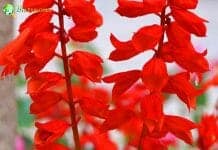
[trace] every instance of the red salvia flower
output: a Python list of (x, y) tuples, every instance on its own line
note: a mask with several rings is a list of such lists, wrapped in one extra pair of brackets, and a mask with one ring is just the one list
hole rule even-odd
[(168, 77), (166, 65), (162, 59), (156, 58), (152, 58), (151, 60), (144, 65), (142, 72), (142, 79), (145, 85), (150, 92), (157, 91), (161, 91), (162, 89), (165, 85), (167, 83)]
[(108, 83), (112, 83), (115, 82), (115, 84), (113, 88), (112, 95), (113, 98), (116, 98), (120, 96), (134, 84), (141, 76), (141, 71), (137, 70), (130, 70), (132, 71), (128, 71), (115, 74), (103, 78), (104, 82)]
[(198, 126), (198, 134), (199, 132), (198, 145), (199, 147), (204, 150), (209, 150), (215, 143), (218, 144), (218, 117), (214, 115), (204, 115), (201, 120), (201, 121)]
[(67, 122), (60, 120), (53, 120), (46, 123), (42, 123), (36, 122), (36, 124), (35, 124), (38, 129), (37, 130), (34, 139), (34, 143), (37, 145), (44, 145), (52, 143), (63, 135), (68, 127), (69, 127), (69, 124)]
[(189, 109), (191, 108), (195, 108), (196, 104), (196, 98), (200, 93), (200, 91), (195, 88), (190, 82), (190, 77), (189, 73), (185, 72), (184, 73), (180, 73), (169, 77), (169, 78), (168, 82), (164, 88), (164, 91), (169, 93), (173, 93), (177, 94), (178, 97), (186, 104)]
[(92, 81), (95, 82), (99, 82), (101, 81), (101, 77), (103, 73), (103, 69), (101, 65), (102, 62), (103, 64), (103, 60), (98, 56), (94, 54), (88, 52), (82, 51), (77, 51), (73, 53), (71, 58), (70, 60), (70, 64), (72, 71), (72, 73), (74, 73), (78, 75), (82, 75), (86, 77)]
[(53, 0), (40, 0), (36, 1), (32, 0), (24, 0), (23, 5), (23, 7), (27, 9), (30, 8), (49, 8), (53, 5), (55, 1)]
[(174, 6), (179, 7), (183, 9), (195, 9), (198, 3), (198, 0), (185, 0), (187, 1), (181, 0), (169, 0), (169, 2), (170, 6)]
[(83, 42), (87, 42), (94, 39), (97, 35), (96, 28), (102, 25), (103, 22), (102, 17), (96, 9), (94, 5), (93, 4), (94, 1), (78, 0), (65, 0), (64, 3), (65, 9), (68, 14), (68, 15), (72, 16), (75, 26), (69, 30), (69, 35), (73, 40)]
[(189, 32), (194, 34), (198, 36), (206, 36), (206, 27), (204, 23), (204, 22), (208, 22), (206, 20), (199, 17), (193, 13), (189, 11), (182, 9), (173, 8), (172, 10), (172, 14), (178, 24), (182, 27)]

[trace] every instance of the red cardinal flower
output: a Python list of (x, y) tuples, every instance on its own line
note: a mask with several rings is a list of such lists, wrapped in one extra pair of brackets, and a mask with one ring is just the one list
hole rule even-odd
[(198, 130), (199, 136), (198, 140), (198, 144), (201, 149), (208, 150), (216, 143), (218, 144), (218, 117), (214, 115), (204, 115), (202, 118), (201, 122), (199, 123)]
[(132, 71), (128, 71), (115, 74), (103, 78), (103, 81), (107, 83), (111, 83), (115, 82), (115, 84), (113, 88), (112, 95), (113, 98), (117, 98), (119, 97), (135, 83), (141, 76), (141, 71), (137, 70), (130, 70)]
[(142, 73), (142, 79), (145, 85), (150, 92), (157, 91), (161, 91), (163, 87), (164, 87), (167, 82), (168, 78), (167, 70), (165, 62), (162, 59), (158, 58), (153, 58), (150, 60), (144, 65)]
[(53, 120), (46, 123), (42, 123), (36, 122), (35, 125), (38, 128), (35, 135), (34, 140), (35, 145), (45, 145), (51, 143), (52, 143), (63, 135), (69, 126), (70, 125), (66, 122), (61, 120)]
[(186, 10), (182, 9), (173, 8), (172, 10), (172, 14), (174, 18), (179, 25), (189, 32), (194, 34), (198, 36), (206, 36), (206, 26), (205, 26), (204, 22), (208, 22), (207, 21), (199, 17), (193, 13)]
[(40, 0), (36, 1), (32, 0), (24, 0), (23, 5), (23, 7), (27, 9), (30, 8), (39, 8), (37, 9), (42, 8), (49, 8), (54, 4), (54, 0)]
[(78, 75), (82, 75), (86, 77), (92, 81), (95, 82), (99, 82), (101, 81), (101, 77), (103, 73), (103, 69), (101, 63), (103, 63), (103, 60), (98, 56), (94, 54), (88, 52), (82, 51), (77, 51), (73, 53), (71, 58), (70, 60), (70, 64), (72, 71), (72, 73), (74, 73)]

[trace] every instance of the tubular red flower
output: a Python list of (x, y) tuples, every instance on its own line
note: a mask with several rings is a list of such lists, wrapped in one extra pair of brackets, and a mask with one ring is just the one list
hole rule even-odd
[(24, 0), (23, 2), (23, 6), (25, 9), (32, 8), (37, 8), (35, 9), (44, 8), (49, 8), (53, 5), (55, 1), (53, 0), (40, 0), (36, 1), (32, 0)]
[(101, 81), (101, 77), (103, 73), (103, 69), (101, 65), (102, 62), (103, 64), (103, 60), (98, 56), (94, 54), (88, 52), (82, 51), (75, 51), (72, 55), (72, 56), (70, 60), (70, 64), (72, 73), (74, 73), (78, 75), (82, 75), (86, 77), (92, 81), (95, 82), (99, 82)]
[(165, 85), (167, 83), (168, 77), (166, 65), (162, 59), (158, 58), (153, 58), (150, 60), (144, 65), (142, 73), (142, 79), (145, 85), (150, 92), (157, 91), (161, 91), (162, 89)]
[(206, 36), (206, 27), (204, 23), (204, 22), (208, 22), (206, 20), (199, 17), (193, 13), (189, 11), (181, 9), (173, 8), (172, 10), (172, 14), (174, 18), (179, 25), (183, 28), (189, 32), (194, 34), (198, 36)]

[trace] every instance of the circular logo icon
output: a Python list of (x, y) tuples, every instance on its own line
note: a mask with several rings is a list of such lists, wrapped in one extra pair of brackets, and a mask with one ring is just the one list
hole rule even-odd
[(3, 11), (5, 15), (10, 15), (11, 17), (14, 13), (14, 6), (13, 5), (8, 3), (9, 4), (5, 4), (3, 7)]

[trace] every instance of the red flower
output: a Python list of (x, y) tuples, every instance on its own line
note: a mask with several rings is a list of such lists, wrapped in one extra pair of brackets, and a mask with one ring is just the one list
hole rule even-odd
[(52, 143), (63, 135), (69, 126), (70, 125), (66, 122), (61, 120), (53, 120), (46, 123), (42, 123), (36, 122), (35, 125), (38, 128), (35, 135), (34, 140), (35, 145), (44, 145)]
[(206, 27), (204, 23), (204, 22), (208, 22), (207, 21), (199, 17), (193, 13), (186, 10), (174, 8), (172, 10), (172, 14), (174, 18), (179, 25), (183, 28), (189, 32), (194, 34), (198, 36), (206, 36)]
[[(56, 90), (57, 91), (59, 90), (56, 85), (56, 84), (62, 80), (64, 80), (63, 76), (61, 74), (53, 72), (42, 72), (40, 73), (36, 76), (32, 77), (28, 82), (27, 88), (27, 92), (31, 95), (36, 95), (46, 91), (52, 91)], [(61, 88), (60, 86), (59, 88)]]
[(20, 66), (21, 64), (26, 63), (27, 59), (29, 55), (29, 48), (26, 44), (30, 34), (31, 34), (31, 30), (29, 29), (24, 29), (19, 36), (0, 50), (0, 65), (5, 67), (4, 68), (2, 74), (2, 76), (5, 76), (12, 73), (16, 74), (19, 72)]
[(156, 46), (159, 41), (161, 37), (163, 32), (162, 31), (162, 27), (158, 25), (153, 25), (151, 26), (147, 26), (143, 27), (137, 31), (134, 35), (132, 39), (132, 42), (134, 46), (137, 51), (141, 51), (145, 50), (152, 49)]
[(187, 43), (190, 43), (191, 41), (191, 36), (189, 32), (188, 32), (184, 29), (176, 22), (171, 22), (167, 27), (167, 35), (169, 43), (173, 44), (176, 47), (185, 47)]
[(160, 120), (163, 116), (163, 98), (161, 94), (159, 93), (155, 93), (145, 96), (144, 97), (141, 101), (140, 108), (141, 106), (141, 113), (143, 120), (156, 121), (160, 121)]
[(54, 34), (55, 33), (46, 32), (43, 32), (36, 34), (34, 39), (33, 40), (33, 44), (32, 48), (35, 55), (38, 59), (43, 60), (47, 60), (51, 59), (54, 55), (56, 47), (57, 47), (58, 41), (59, 40), (58, 35)]
[(101, 130), (105, 131), (118, 128), (122, 125), (127, 122), (132, 118), (135, 117), (135, 116), (134, 112), (128, 109), (120, 108), (115, 108), (117, 109), (110, 110), (105, 116), (105, 120), (102, 125), (101, 128)]
[(113, 34), (111, 34), (110, 39), (112, 43), (115, 48), (115, 50), (110, 53), (109, 59), (114, 61), (118, 61), (125, 60), (137, 55), (138, 54), (142, 52), (143, 51), (137, 51), (133, 45), (133, 44), (132, 40), (123, 42), (119, 41)]
[(110, 83), (115, 82), (115, 84), (113, 88), (112, 95), (113, 98), (117, 98), (119, 97), (135, 83), (141, 76), (141, 71), (137, 70), (130, 70), (132, 71), (128, 71), (115, 74), (111, 75), (107, 77), (104, 77), (103, 81), (107, 83)]
[(218, 117), (214, 115), (204, 115), (202, 118), (201, 122), (199, 123), (198, 130), (199, 136), (198, 141), (198, 145), (201, 149), (205, 150), (209, 150), (215, 143), (218, 144)]
[(164, 87), (167, 82), (168, 78), (167, 70), (165, 62), (162, 59), (158, 58), (153, 58), (150, 60), (144, 65), (142, 73), (142, 79), (145, 85), (150, 92), (157, 91), (161, 91), (163, 87)]
[[(178, 47), (172, 48), (171, 54), (176, 62), (178, 64), (183, 68), (190, 72), (205, 73), (203, 72), (209, 71), (209, 65), (208, 61), (203, 57), (206, 55), (207, 51), (200, 53), (196, 52), (194, 48), (191, 44), (187, 44), (185, 47), (177, 48)], [(194, 58), (196, 59), (193, 59)]]
[(196, 129), (196, 125), (192, 122), (184, 118), (176, 116), (166, 115), (165, 114), (164, 121), (165, 119), (164, 123), (163, 128), (167, 128), (166, 129), (177, 137), (181, 139), (187, 143), (190, 144), (192, 144), (192, 135), (190, 130), (194, 129), (195, 127)]
[(101, 63), (103, 63), (103, 60), (98, 56), (94, 54), (88, 52), (82, 51), (76, 51), (75, 53), (74, 51), (70, 60), (70, 64), (72, 71), (72, 73), (74, 73), (78, 75), (82, 75), (86, 77), (92, 81), (95, 82), (99, 82), (101, 81), (101, 77), (103, 73), (103, 69)]
[(45, 145), (37, 145), (35, 146), (35, 150), (71, 150), (65, 146), (61, 144), (53, 143)]
[(83, 97), (83, 98), (79, 100), (80, 106), (82, 108), (83, 112), (88, 113), (88, 114), (102, 118), (104, 118), (108, 111), (109, 105), (105, 103), (100, 100), (99, 100), (94, 97), (93, 98), (89, 97)]
[(96, 38), (97, 36), (97, 32), (95, 31), (95, 27), (91, 26), (88, 24), (84, 25), (86, 26), (76, 26), (70, 29), (69, 31), (69, 35), (73, 40), (83, 42), (87, 42), (91, 40)]
[(94, 1), (78, 0), (65, 0), (64, 3), (65, 9), (68, 14), (72, 17), (75, 24), (75, 26), (69, 30), (69, 34), (72, 39), (76, 41), (85, 42), (87, 42), (94, 39), (97, 35), (96, 28), (102, 25), (103, 21), (102, 17), (96, 9), (94, 5), (93, 4)]
[[(28, 17), (20, 26), (19, 30), (21, 33), (24, 29), (29, 28), (31, 29), (31, 35), (35, 35), (36, 33), (43, 32), (51, 32), (53, 29), (53, 24), (50, 23), (50, 21), (52, 17), (53, 13), (49, 11), (50, 12), (45, 12), (35, 13)], [(28, 40), (31, 41), (31, 39)]]
[(169, 0), (169, 2), (170, 6), (174, 6), (179, 7), (183, 9), (195, 9), (198, 3), (198, 0)]
[(118, 149), (115, 143), (110, 139), (109, 135), (100, 133), (95, 132), (97, 133), (88, 134), (84, 134), (81, 138), (81, 141), (80, 139), (82, 146), (83, 144), (83, 149), (88, 149), (92, 148), (90, 149), (101, 150), (116, 150)]
[(150, 13), (154, 13), (161, 12), (163, 7), (165, 6), (166, 2), (165, 0), (145, 0), (142, 2), (135, 1), (131, 0), (118, 0), (118, 5), (119, 5), (115, 12), (119, 13), (121, 16), (132, 17), (136, 17), (145, 15)]
[(54, 4), (54, 0), (40, 0), (36, 1), (32, 0), (24, 0), (23, 5), (23, 7), (27, 9), (30, 8), (39, 8), (37, 9), (42, 8), (49, 8)]
[(31, 97), (33, 101), (33, 102), (30, 107), (30, 112), (33, 114), (38, 114), (46, 111), (50, 108), (57, 104), (57, 103), (61, 101), (62, 97), (60, 93), (53, 92), (49, 91), (45, 92), (40, 92), (40, 94), (34, 95), (31, 96)]
[(185, 73), (180, 73), (173, 76), (170, 76), (167, 84), (164, 88), (163, 91), (169, 93), (173, 93), (177, 94), (178, 97), (186, 104), (189, 109), (191, 108), (195, 108), (196, 104), (196, 98), (199, 94), (199, 92), (190, 82), (190, 77), (189, 73), (183, 72)]

